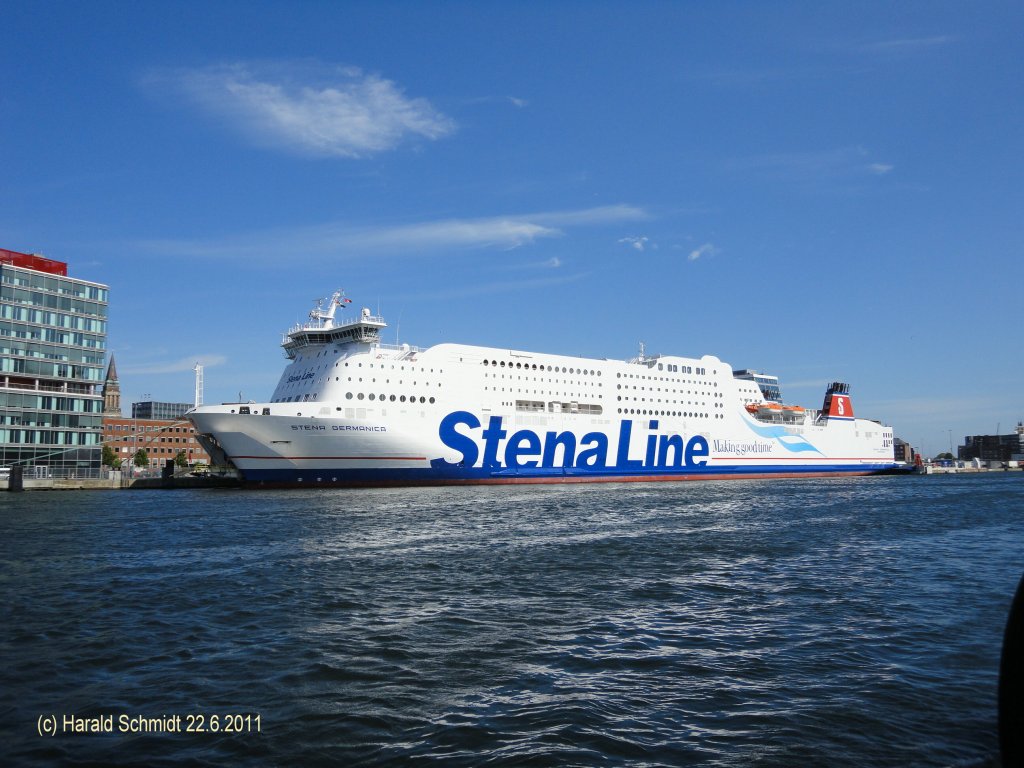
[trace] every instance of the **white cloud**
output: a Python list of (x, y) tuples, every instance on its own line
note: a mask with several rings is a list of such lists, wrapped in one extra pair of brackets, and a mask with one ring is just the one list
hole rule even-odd
[(562, 266), (562, 261), (557, 257), (553, 257), (545, 262), (544, 261), (543, 266), (550, 268), (558, 268)]
[(172, 361), (156, 362), (133, 366), (121, 366), (119, 373), (123, 375), (159, 374), (176, 373), (193, 370), (197, 362), (206, 367), (212, 367), (224, 364), (228, 360), (225, 356), (218, 354), (203, 354)]
[(203, 109), (222, 118), (259, 145), (287, 149), (313, 155), (356, 158), (392, 149), (411, 134), (434, 140), (455, 130), (454, 122), (439, 112), (425, 98), (408, 98), (394, 82), (355, 68), (327, 67), (320, 65), (261, 65), (238, 63), (195, 69), (166, 70), (152, 73), (144, 81), (153, 90), (167, 89), (183, 95)]
[(912, 53), (934, 48), (955, 42), (956, 38), (952, 36), (940, 35), (930, 37), (893, 39), (873, 42), (861, 46), (862, 50), (869, 53), (893, 53), (897, 54)]
[(500, 293), (521, 293), (522, 291), (572, 283), (586, 277), (588, 273), (574, 273), (528, 279), (487, 283), (473, 283), (464, 288), (455, 288), (448, 290), (432, 291), (430, 295), (431, 300), (463, 298), (473, 296)]
[(705, 243), (700, 246), (689, 253), (688, 260), (695, 261), (704, 256), (715, 256), (719, 251), (712, 243)]
[(860, 145), (831, 149), (773, 153), (733, 160), (728, 165), (734, 171), (751, 172), (781, 181), (801, 183), (812, 183), (826, 181), (838, 181), (862, 178), (867, 174), (879, 176), (892, 172), (894, 165), (871, 160), (869, 151)]
[(511, 96), (508, 96), (508, 101), (513, 105), (519, 108), (523, 108), (527, 106), (529, 102), (527, 100)]
[(298, 252), (307, 257), (328, 257), (335, 259), (359, 255), (368, 251), (395, 252), (414, 256), (447, 248), (497, 248), (506, 250), (530, 244), (540, 239), (563, 236), (566, 228), (603, 225), (646, 218), (647, 214), (641, 209), (626, 205), (615, 205), (580, 210), (464, 219), (450, 219), (428, 222), (368, 228), (332, 223), (316, 226), (253, 232), (209, 240), (152, 240), (132, 245), (162, 254), (214, 258), (276, 259), (291, 258)]
[(637, 236), (631, 237), (620, 238), (617, 242), (627, 244), (634, 249), (641, 252), (645, 251), (646, 245), (649, 241), (649, 238), (642, 236)]

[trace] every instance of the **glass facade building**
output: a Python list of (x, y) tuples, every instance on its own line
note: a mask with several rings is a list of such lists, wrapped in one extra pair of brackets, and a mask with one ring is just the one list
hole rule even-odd
[(43, 258), (0, 249), (0, 466), (23, 465), (27, 476), (83, 476), (100, 471), (103, 400), (101, 390), (104, 377), (109, 288), (103, 284), (67, 277), (67, 264)]
[(178, 403), (147, 401), (132, 403), (132, 417), (139, 419), (166, 420), (183, 418), (186, 412), (194, 406), (189, 403)]

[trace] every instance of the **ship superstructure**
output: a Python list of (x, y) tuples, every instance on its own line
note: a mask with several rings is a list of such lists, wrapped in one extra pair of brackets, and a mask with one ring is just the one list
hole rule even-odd
[(828, 387), (821, 410), (783, 404), (777, 377), (745, 370), (737, 371), (713, 356), (689, 357), (641, 354), (628, 361), (596, 359), (447, 343), (426, 348), (385, 344), (380, 337), (386, 321), (363, 308), (353, 319), (337, 323), (335, 313), (349, 303), (340, 290), (324, 305), (320, 299), (307, 322), (289, 330), (281, 341), (288, 363), (269, 401), (201, 406), (188, 414), (209, 451), (234, 465), (248, 484), (324, 486), (710, 479), (874, 474), (902, 469), (894, 459), (892, 428), (854, 415), (848, 385), (837, 381)]

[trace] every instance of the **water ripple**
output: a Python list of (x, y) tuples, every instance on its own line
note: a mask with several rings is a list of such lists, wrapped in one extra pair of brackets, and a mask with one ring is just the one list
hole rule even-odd
[[(1015, 474), (965, 477), (516, 488), (408, 489), (353, 491), (4, 494), (0, 501), (1, 646), (5, 663), (0, 670), (0, 760), (3, 764), (134, 765), (304, 764), (843, 766), (997, 766), (994, 705), (999, 649), (1008, 604), (1024, 564), (1024, 485)], [(36, 719), (45, 713), (108, 714), (260, 713), (259, 734), (134, 734), (37, 736)]]

